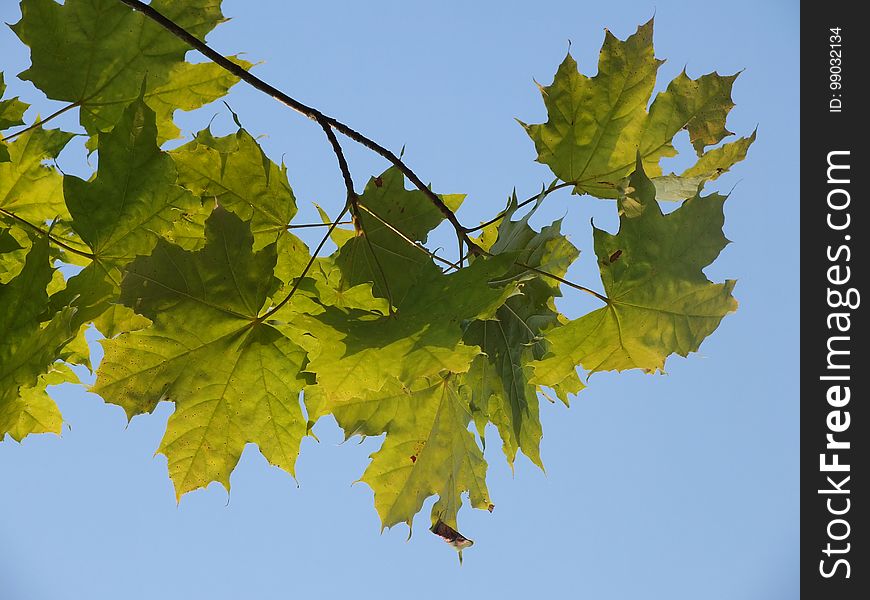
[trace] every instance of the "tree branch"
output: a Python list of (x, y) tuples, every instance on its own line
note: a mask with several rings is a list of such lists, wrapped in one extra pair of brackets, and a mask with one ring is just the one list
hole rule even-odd
[(354, 189), (351, 175), (349, 167), (340, 144), (334, 133), (332, 126), (324, 122), (319, 122), (326, 135), (332, 147), (337, 159), (346, 189), (347, 203), (350, 209), (352, 221), (356, 233), (359, 234), (360, 230), (358, 202), (358, 197)]
[(370, 252), (383, 282), (388, 301), (390, 306), (389, 310), (392, 312), (394, 303), (385, 272), (375, 252), (373, 244), (364, 230), (363, 224), (359, 217), (359, 206), (358, 197), (354, 189), (351, 174), (341, 146), (337, 139), (331, 126), (320, 122), (337, 158), (345, 185), (347, 194), (346, 206), (350, 209), (353, 223), (356, 234), (363, 237)]
[(477, 255), (482, 253), (482, 249), (472, 241), (452, 210), (395, 154), (378, 143), (341, 122), (293, 98), (255, 76), (214, 50), (189, 32), (148, 5), (138, 0), (118, 0), (134, 10), (138, 11), (198, 51), (218, 65), (255, 88), (323, 126), (327, 125), (351, 139), (375, 152), (387, 160), (402, 172), (439, 210), (455, 229), (457, 235), (469, 248), (471, 253)]

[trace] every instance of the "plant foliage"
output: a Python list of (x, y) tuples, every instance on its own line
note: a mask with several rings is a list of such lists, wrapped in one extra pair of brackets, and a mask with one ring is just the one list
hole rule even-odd
[[(335, 249), (329, 256), (293, 235), (297, 205), (285, 165), (271, 161), (248, 130), (217, 138), (207, 128), (171, 151), (162, 144), (180, 136), (172, 112), (195, 109), (222, 97), (252, 65), (233, 57), (242, 72), (229, 72), (226, 64), (185, 62), (189, 44), (135, 2), (114, 0), (21, 0), (22, 18), (12, 29), (30, 49), (31, 67), (19, 75), (48, 95), (76, 112), (99, 166), (88, 180), (61, 173), (52, 163), (75, 134), (46, 127), (55, 115), (25, 124), (26, 103), (0, 96), (0, 195), (0, 434), (19, 440), (30, 434), (59, 431), (63, 419), (45, 387), (76, 380), (69, 365), (89, 365), (83, 333), (92, 324), (103, 336), (104, 355), (92, 391), (133, 418), (168, 400), (176, 406), (160, 446), (178, 497), (216, 481), (226, 486), (246, 444), (254, 442), (269, 462), (293, 474), (301, 442), (318, 419), (331, 414), (347, 436), (386, 436), (360, 479), (371, 487), (383, 527), (411, 522), (429, 496), (438, 496), (432, 511), (433, 530), (461, 551), (472, 542), (457, 532), (457, 515), (466, 493), (471, 506), (492, 511), (482, 439), (487, 424), (495, 426), (511, 466), (520, 452), (542, 468), (540, 398), (549, 389), (565, 402), (586, 385), (578, 371), (662, 371), (669, 356), (694, 352), (736, 306), (733, 281), (711, 283), (703, 273), (728, 242), (722, 233), (724, 196), (701, 189), (746, 156), (756, 134), (723, 143), (735, 75), (678, 76), (650, 101), (661, 61), (654, 56), (652, 20), (623, 42), (607, 31), (595, 77), (583, 75), (569, 53), (549, 86), (540, 87), (549, 119), (523, 127), (558, 180), (525, 203), (515, 199), (480, 228), (455, 227), (466, 257), (445, 258), (426, 246), (430, 232), (459, 211), (464, 195), (436, 193), (420, 184), (402, 160), (364, 138), (362, 142), (394, 163), (357, 193), (352, 187), (336, 132), (347, 134), (340, 122), (312, 113), (333, 144), (348, 186), (340, 217), (333, 219), (320, 209)], [(565, 187), (577, 195), (611, 199), (620, 223), (616, 234), (594, 228), (594, 249), (601, 275), (600, 292), (564, 279), (580, 253), (562, 233), (560, 220), (538, 230), (529, 225), (532, 213), (550, 194)], [(219, 0), (152, 1), (150, 7), (200, 40), (223, 20)], [(697, 155), (694, 165), (679, 174), (663, 174), (659, 161), (675, 155), (674, 136), (685, 129)], [(564, 293), (593, 293), (602, 307), (573, 320), (560, 313), (555, 300)], [(659, 201), (680, 202), (676, 209), (663, 212)], [(348, 213), (354, 230), (335, 226)]]

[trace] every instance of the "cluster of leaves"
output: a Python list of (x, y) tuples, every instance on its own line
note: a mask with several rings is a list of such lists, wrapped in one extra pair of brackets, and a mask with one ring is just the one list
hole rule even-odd
[[(538, 203), (558, 188), (571, 187), (575, 194), (613, 199), (621, 223), (617, 234), (595, 229), (594, 244), (603, 286), (602, 307), (573, 321), (558, 312), (555, 301), (579, 252), (560, 231), (560, 221), (535, 231), (515, 198), (475, 239), (481, 251), (453, 265), (424, 246), (445, 215), (422, 190), (408, 190), (403, 172), (394, 166), (369, 181), (361, 195), (349, 194), (355, 229), (329, 228), (335, 252), (319, 257), (292, 233), (297, 204), (284, 167), (270, 160), (247, 130), (216, 138), (208, 128), (172, 151), (161, 146), (181, 134), (172, 119), (174, 109), (192, 110), (221, 97), (239, 79), (213, 63), (186, 63), (187, 44), (117, 0), (21, 0), (22, 18), (12, 29), (30, 49), (32, 66), (18, 76), (75, 110), (99, 166), (89, 180), (62, 174), (51, 164), (74, 134), (44, 127), (50, 117), (8, 135), (0, 151), (0, 436), (60, 431), (62, 419), (45, 386), (76, 380), (69, 364), (90, 366), (84, 332), (92, 324), (103, 336), (104, 355), (92, 391), (135, 417), (168, 400), (176, 405), (160, 447), (178, 496), (217, 481), (226, 486), (246, 444), (254, 442), (270, 463), (293, 474), (301, 440), (319, 418), (332, 414), (347, 436), (386, 436), (364, 474), (384, 527), (411, 521), (429, 496), (438, 496), (431, 515), (436, 531), (460, 549), (471, 542), (456, 532), (456, 516), (466, 492), (472, 507), (492, 510), (481, 438), (488, 423), (497, 427), (508, 463), (521, 452), (540, 466), (539, 394), (548, 387), (565, 403), (585, 386), (577, 371), (662, 370), (668, 355), (692, 353), (735, 306), (732, 281), (712, 284), (702, 272), (728, 243), (722, 233), (724, 196), (700, 194), (702, 186), (744, 158), (755, 135), (722, 144), (734, 76), (681, 74), (649, 104), (660, 63), (653, 54), (651, 21), (623, 42), (607, 32), (595, 77), (585, 77), (569, 54), (542, 93), (549, 117), (545, 124), (524, 126), (557, 180), (536, 199)], [(219, 0), (152, 0), (151, 6), (200, 39), (223, 20)], [(673, 137), (686, 129), (699, 157), (681, 174), (662, 174), (659, 161), (674, 154)], [(17, 99), (0, 100), (0, 130), (24, 125), (25, 104)], [(449, 211), (459, 210), (463, 195), (438, 195)], [(74, 276), (61, 275), (62, 263), (80, 268)], [(664, 215), (660, 200), (682, 202)]]

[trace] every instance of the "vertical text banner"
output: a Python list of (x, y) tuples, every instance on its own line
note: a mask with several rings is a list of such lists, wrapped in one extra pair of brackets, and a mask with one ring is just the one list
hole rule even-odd
[(870, 537), (866, 529), (870, 480), (866, 462), (868, 440), (867, 382), (870, 371), (870, 332), (866, 315), (868, 260), (865, 241), (870, 234), (867, 206), (868, 152), (868, 117), (867, 68), (870, 64), (866, 26), (858, 13), (862, 3), (804, 3), (801, 12), (801, 194), (800, 203), (801, 237), (801, 589), (806, 598), (854, 599), (870, 597), (870, 560), (867, 549)]

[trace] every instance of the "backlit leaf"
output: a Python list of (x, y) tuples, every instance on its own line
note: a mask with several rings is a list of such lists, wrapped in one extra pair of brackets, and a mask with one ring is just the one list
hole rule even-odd
[[(111, 129), (120, 118), (127, 105), (139, 97), (143, 80), (148, 80), (144, 99), (158, 114), (159, 141), (177, 137), (178, 130), (171, 120), (174, 109), (192, 110), (221, 97), (238, 79), (208, 64), (184, 65), (184, 59), (189, 47), (143, 15), (114, 0), (68, 0), (62, 5), (52, 0), (21, 0), (22, 19), (11, 28), (31, 50), (32, 66), (18, 76), (33, 83), (51, 99), (76, 103), (80, 110), (80, 121), (90, 135)], [(224, 19), (220, 7), (220, 0), (187, 0), (183, 2), (168, 0), (152, 0), (151, 6), (201, 39)]]
[(666, 358), (673, 353), (685, 356), (698, 349), (702, 341), (716, 329), (723, 317), (738, 307), (731, 293), (736, 282), (711, 283), (701, 270), (713, 261), (728, 242), (722, 233), (724, 197), (716, 194), (694, 197), (670, 214), (664, 215), (655, 199), (655, 189), (638, 160), (636, 172), (632, 175), (627, 198), (640, 208), (637, 216), (621, 215), (619, 232), (614, 235), (595, 228), (595, 248), (608, 305), (547, 332), (548, 354), (534, 365), (535, 382), (546, 385), (562, 381), (579, 364), (589, 372), (638, 368), (650, 372), (663, 370)]
[(579, 72), (575, 61), (570, 53), (559, 68), (551, 85), (541, 88), (549, 119), (545, 124), (523, 125), (536, 145), (539, 161), (549, 166), (560, 180), (574, 184), (574, 193), (591, 195), (603, 198), (618, 198), (621, 181), (634, 169), (636, 153), (640, 153), (645, 171), (652, 177), (661, 176), (660, 159), (677, 155), (672, 140), (680, 130), (687, 130), (691, 141), (700, 158), (697, 164), (681, 176), (693, 179), (684, 183), (674, 176), (661, 181), (662, 199), (680, 200), (690, 197), (703, 181), (714, 179), (743, 157), (755, 134), (727, 151), (703, 153), (706, 147), (718, 143), (731, 133), (725, 127), (726, 118), (732, 106), (731, 90), (737, 75), (723, 76), (713, 73), (692, 80), (684, 71), (671, 82), (666, 90), (658, 94), (647, 111), (658, 68), (663, 62), (653, 57), (653, 23), (651, 19), (623, 42), (606, 31), (596, 76), (589, 77)]
[(122, 406), (130, 417), (153, 410), (161, 399), (172, 401), (176, 406), (158, 451), (166, 456), (177, 497), (217, 480), (229, 490), (229, 478), (247, 442), (256, 443), (266, 459), (292, 474), (300, 441), (306, 430), (298, 396), (305, 381), (300, 373), (306, 353), (274, 327), (257, 319), (271, 288), (278, 283), (272, 276), (276, 258), (274, 243), (254, 252), (250, 226), (223, 208), (216, 208), (206, 223), (207, 242), (201, 250), (193, 252), (160, 240), (150, 256), (137, 258), (129, 267), (122, 289), (122, 302), (153, 321), (152, 326), (102, 341), (105, 352), (94, 390), (109, 402)]

